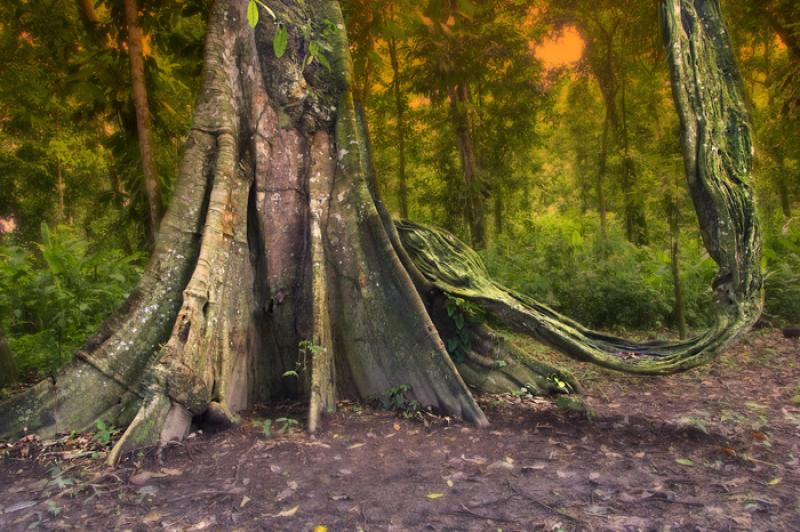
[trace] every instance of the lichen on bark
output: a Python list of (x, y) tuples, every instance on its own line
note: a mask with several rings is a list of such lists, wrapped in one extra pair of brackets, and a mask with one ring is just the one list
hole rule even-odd
[[(525, 388), (536, 393), (570, 393), (580, 388), (568, 373), (538, 362), (515, 349), (496, 328), (498, 324), (532, 336), (576, 358), (618, 370), (655, 374), (684, 370), (707, 361), (758, 317), (761, 306), (760, 242), (749, 186), (749, 129), (716, 1), (665, 0), (665, 28), (672, 55), (673, 83), (683, 126), (689, 180), (707, 247), (722, 269), (717, 280), (717, 327), (693, 340), (679, 343), (638, 344), (596, 333), (491, 279), (477, 253), (448, 233), (405, 221), (395, 224), (377, 195), (366, 122), (350, 88), (352, 77), (348, 44), (338, 3), (330, 0), (268, 1), (289, 32), (286, 54), (276, 58), (271, 44), (277, 26), (264, 14), (255, 32), (246, 24), (246, 0), (217, 0), (211, 9), (206, 47), (204, 79), (172, 204), (163, 222), (154, 256), (134, 294), (52, 381), (45, 381), (0, 405), (0, 437), (13, 437), (27, 430), (43, 434), (90, 429), (98, 419), (128, 428), (108, 459), (112, 464), (129, 451), (183, 437), (192, 423), (229, 424), (238, 410), (284, 396), (309, 399), (309, 430), (318, 430), (338, 398), (365, 399), (405, 385), (418, 404), (483, 426), (488, 422), (468, 387), (493, 392)], [(460, 360), (452, 360), (442, 339), (452, 334), (445, 310), (447, 298), (462, 298), (482, 307), (492, 319), (459, 332), (468, 348)], [(314, 40), (324, 51), (329, 67), (309, 55)]]

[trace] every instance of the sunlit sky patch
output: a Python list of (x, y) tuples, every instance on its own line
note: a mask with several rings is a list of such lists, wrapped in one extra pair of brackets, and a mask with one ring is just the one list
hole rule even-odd
[(536, 56), (543, 64), (546, 69), (551, 69), (566, 66), (571, 66), (578, 62), (581, 58), (585, 47), (585, 43), (576, 28), (572, 27), (566, 27), (557, 35), (551, 38), (546, 38), (542, 44), (534, 48), (534, 52)]

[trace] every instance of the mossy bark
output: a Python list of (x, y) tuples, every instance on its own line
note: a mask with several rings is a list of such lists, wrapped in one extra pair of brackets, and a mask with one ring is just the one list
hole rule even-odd
[[(723, 42), (705, 37), (713, 18), (699, 26), (666, 25), (671, 39), (705, 46), (707, 54), (675, 62), (676, 95), (707, 77), (710, 83), (679, 102), (687, 147), (698, 147), (695, 157), (687, 156), (691, 187), (710, 252), (720, 264), (717, 327), (696, 340), (677, 344), (637, 344), (598, 334), (491, 280), (477, 254), (448, 233), (406, 222), (394, 224), (377, 195), (366, 125), (352, 94), (349, 50), (339, 5), (330, 0), (268, 1), (289, 38), (286, 53), (277, 58), (272, 45), (278, 27), (264, 10), (255, 32), (245, 22), (246, 0), (216, 0), (208, 24), (204, 80), (173, 201), (163, 221), (154, 255), (138, 287), (126, 303), (77, 354), (74, 362), (56, 376), (0, 404), (0, 437), (12, 437), (28, 430), (44, 435), (91, 428), (98, 419), (128, 428), (108, 459), (112, 464), (129, 451), (183, 437), (194, 420), (220, 426), (232, 422), (234, 412), (254, 404), (288, 396), (310, 400), (309, 429), (318, 430), (338, 398), (363, 399), (402, 385), (410, 386), (410, 399), (439, 412), (483, 425), (488, 422), (467, 387), (497, 392), (525, 387), (538, 394), (578, 391), (570, 375), (524, 357), (487, 323), (462, 330), (470, 349), (455, 363), (441, 339), (451, 334), (449, 316), (441, 311), (448, 298), (463, 298), (480, 306), (496, 322), (531, 335), (579, 359), (635, 373), (665, 373), (686, 369), (711, 359), (719, 348), (754, 321), (760, 309), (761, 276), (758, 267), (758, 234), (747, 184), (749, 130), (731, 118), (742, 116), (712, 104), (719, 101), (737, 107), (736, 79), (720, 75), (720, 66), (687, 74), (691, 64), (730, 56)], [(721, 143), (713, 133), (699, 144), (691, 118), (703, 116), (704, 124), (729, 124)], [(313, 42), (325, 53), (330, 70), (309, 53)], [(692, 20), (693, 12), (669, 12), (682, 24)], [(691, 9), (691, 1), (675, 2), (678, 11)]]
[[(351, 67), (343, 20), (336, 1), (269, 2), (282, 26), (289, 30), (287, 52), (279, 58), (272, 49), (277, 26), (264, 10), (255, 32), (246, 22), (244, 0), (219, 0), (212, 6), (207, 37), (204, 80), (173, 204), (163, 222), (153, 259), (132, 297), (54, 380), (41, 383), (0, 406), (0, 434), (8, 437), (30, 430), (45, 435), (91, 428), (97, 419), (128, 428), (108, 459), (113, 463), (129, 451), (184, 436), (193, 421), (231, 419), (234, 412), (280, 396), (310, 399), (309, 429), (319, 429), (324, 414), (334, 410), (336, 397), (362, 399), (401, 385), (410, 385), (414, 400), (435, 410), (481, 424), (487, 422), (448, 355), (392, 242), (371, 188), (364, 124), (357, 116), (350, 89)], [(330, 70), (318, 59), (309, 60), (311, 42), (324, 51)]]
[(687, 370), (712, 360), (727, 345), (757, 321), (763, 307), (763, 280), (760, 265), (761, 239), (750, 179), (752, 164), (751, 131), (740, 80), (717, 0), (664, 0), (662, 5), (665, 40), (670, 60), (673, 90), (682, 128), (682, 136), (688, 183), (706, 247), (720, 268), (714, 283), (715, 327), (693, 339), (676, 343), (656, 342), (643, 344), (609, 336), (590, 330), (532, 299), (504, 287), (492, 280), (478, 254), (447, 232), (403, 221), (398, 224), (404, 247), (428, 282), (444, 293), (466, 299), (481, 307), (496, 320), (517, 331), (532, 336), (574, 358), (617, 370), (641, 374), (665, 374)]

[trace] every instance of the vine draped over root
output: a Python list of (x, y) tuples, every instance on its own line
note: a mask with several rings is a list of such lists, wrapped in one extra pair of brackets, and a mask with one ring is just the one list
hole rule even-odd
[[(0, 437), (90, 430), (98, 420), (128, 428), (108, 458), (114, 464), (127, 452), (184, 437), (193, 423), (224, 424), (235, 420), (235, 412), (273, 399), (291, 397), (309, 400), (309, 430), (316, 431), (339, 399), (366, 399), (402, 387), (418, 405), (483, 426), (488, 422), (469, 388), (490, 392), (526, 390), (538, 394), (559, 394), (580, 391), (570, 374), (536, 361), (515, 349), (494, 327), (499, 325), (531, 336), (575, 358), (617, 370), (641, 374), (663, 374), (686, 370), (708, 361), (759, 318), (762, 305), (759, 231), (749, 180), (752, 161), (750, 129), (739, 80), (716, 0), (662, 0), (664, 28), (689, 184), (706, 247), (721, 269), (714, 283), (716, 326), (690, 342), (639, 344), (597, 333), (492, 280), (478, 254), (450, 234), (407, 221), (394, 222), (378, 196), (366, 121), (351, 91), (351, 60), (340, 7), (333, 0), (263, 0), (280, 24), (263, 15), (254, 32), (247, 23), (247, 0), (216, 0), (211, 8), (206, 45), (204, 79), (172, 204), (164, 220), (154, 255), (136, 291), (58, 375), (0, 404)], [(491, 318), (482, 322), (467, 319), (465, 302)], [(278, 30), (287, 46), (279, 58), (272, 45)]]

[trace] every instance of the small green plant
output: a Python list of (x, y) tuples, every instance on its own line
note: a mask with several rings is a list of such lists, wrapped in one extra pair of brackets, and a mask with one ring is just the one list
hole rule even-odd
[(94, 436), (95, 441), (103, 445), (108, 445), (114, 436), (120, 432), (120, 430), (102, 420), (98, 420), (95, 425), (96, 429)]
[(69, 478), (64, 476), (64, 472), (61, 468), (60, 463), (56, 462), (48, 471), (51, 477), (51, 484), (62, 490), (74, 484), (73, 480)]
[(561, 395), (556, 398), (555, 403), (558, 408), (563, 411), (584, 414), (589, 421), (597, 417), (597, 414), (581, 399), (577, 397), (569, 395)]
[(325, 348), (309, 340), (304, 340), (299, 343), (298, 347), (301, 353), (305, 355), (311, 355), (312, 359), (325, 352)]
[(704, 418), (693, 416), (686, 416), (679, 419), (678, 424), (688, 429), (693, 429), (708, 435), (710, 432), (708, 426), (708, 420)]
[[(326, 53), (332, 53), (333, 49), (331, 43), (339, 30), (336, 24), (325, 18), (321, 32), (315, 32), (310, 21), (302, 22), (296, 26), (303, 38), (303, 42), (309, 43), (303, 63), (303, 69), (315, 61), (328, 70), (333, 70)], [(287, 22), (279, 19), (275, 12), (265, 3), (261, 0), (249, 0), (246, 14), (249, 25), (253, 28), (257, 26), (260, 19), (259, 6), (270, 16), (276, 28), (273, 38), (273, 52), (278, 59), (282, 58), (287, 51), (289, 39), (289, 26)]]
[(62, 508), (58, 506), (56, 502), (52, 500), (48, 500), (47, 503), (48, 511), (52, 516), (56, 517), (61, 513), (62, 509)]
[(421, 410), (421, 406), (418, 401), (408, 398), (406, 394), (413, 389), (410, 385), (403, 384), (393, 388), (388, 389), (378, 400), (379, 407), (382, 409), (396, 412), (407, 418), (413, 417), (419, 414)]
[(282, 375), (283, 378), (287, 378), (291, 377), (300, 380), (302, 374), (305, 374), (308, 368), (308, 358), (314, 359), (325, 351), (324, 347), (320, 346), (309, 340), (304, 340), (297, 345), (301, 356), (295, 364), (295, 369), (286, 371)]
[(263, 435), (268, 438), (273, 437), (273, 430), (275, 428), (274, 433), (281, 434), (289, 434), (296, 430), (300, 427), (300, 422), (295, 419), (287, 417), (282, 417), (274, 420), (268, 418), (261, 423), (261, 427)]
[(481, 321), (482, 315), (481, 309), (475, 305), (461, 298), (453, 297), (448, 295), (445, 304), (445, 308), (449, 317), (456, 332), (455, 336), (448, 338), (446, 342), (446, 346), (449, 354), (454, 361), (460, 363), (464, 361), (472, 348), (469, 332), (470, 325), (473, 325)]
[(553, 384), (558, 392), (566, 394), (574, 393), (575, 391), (572, 385), (565, 381), (558, 374), (553, 374), (546, 379)]
[(282, 417), (275, 420), (276, 425), (281, 425), (278, 429), (278, 434), (285, 434), (290, 433), (299, 428), (300, 424), (298, 420), (291, 418), (286, 417)]
[(530, 391), (527, 387), (521, 387), (521, 388), (512, 392), (511, 393), (512, 396), (519, 398), (524, 398), (531, 397), (532, 395)]

